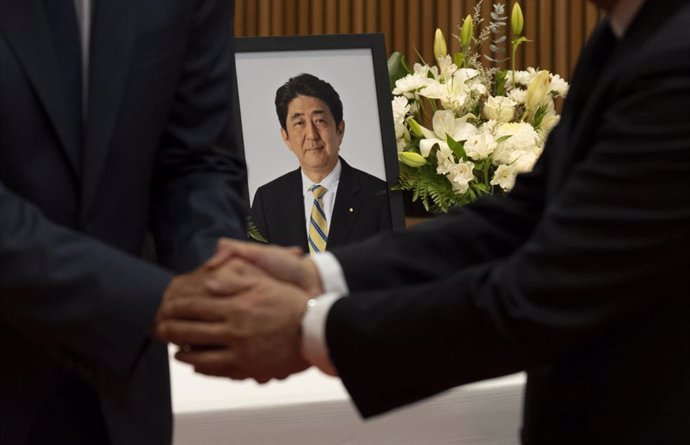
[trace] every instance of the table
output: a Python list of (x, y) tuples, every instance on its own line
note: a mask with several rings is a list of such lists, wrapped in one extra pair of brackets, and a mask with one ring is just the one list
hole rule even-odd
[(173, 360), (171, 355), (172, 394), (175, 417), (175, 445), (266, 444), (298, 444), (302, 445), (331, 444), (473, 444), (500, 445), (517, 444), (524, 374), (516, 374), (460, 387), (424, 401), (366, 421), (361, 420), (339, 380), (325, 375), (313, 368), (282, 381), (273, 381), (261, 386), (253, 381), (236, 381), (195, 375), (190, 367)]

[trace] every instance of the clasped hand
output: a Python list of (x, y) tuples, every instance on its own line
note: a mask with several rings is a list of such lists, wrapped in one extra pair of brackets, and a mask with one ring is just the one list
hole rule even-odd
[(254, 378), (258, 382), (263, 383), (275, 378), (281, 379), (310, 367), (301, 352), (301, 321), (308, 300), (321, 292), (321, 282), (312, 262), (302, 257), (299, 250), (221, 239), (216, 254), (205, 264), (193, 272), (175, 277), (167, 288), (156, 318), (155, 337), (181, 346), (175, 357), (180, 361), (193, 365), (196, 372), (236, 379)]

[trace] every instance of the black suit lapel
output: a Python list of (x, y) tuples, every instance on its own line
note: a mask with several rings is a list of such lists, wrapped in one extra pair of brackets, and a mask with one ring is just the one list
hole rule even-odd
[(342, 169), (333, 210), (332, 220), (329, 231), (328, 249), (346, 244), (361, 206), (361, 202), (356, 196), (360, 189), (360, 186), (355, 176), (351, 167), (341, 158)]
[(95, 196), (99, 179), (105, 162), (114, 130), (130, 67), (129, 60), (137, 29), (137, 2), (133, 0), (98, 0), (94, 5), (91, 35), (89, 66), (89, 95), (87, 109), (87, 125), (85, 141), (84, 166), (83, 209), (88, 209)]
[(49, 26), (39, 0), (1, 0), (0, 5), (0, 27), (15, 50), (18, 58), (24, 66), (38, 98), (43, 106), (63, 149), (76, 176), (80, 175), (79, 169), (80, 159), (81, 135), (76, 131), (68, 113), (65, 112), (66, 98), (59, 79), (58, 63)]
[(302, 179), (301, 170), (299, 168), (290, 175), (290, 183), (286, 190), (286, 195), (282, 203), (277, 203), (284, 210), (280, 213), (286, 218), (278, 224), (283, 224), (286, 234), (286, 238), (295, 241), (295, 245), (301, 246), (304, 252), (309, 252), (306, 230), (306, 225), (304, 205), (304, 197), (302, 193)]

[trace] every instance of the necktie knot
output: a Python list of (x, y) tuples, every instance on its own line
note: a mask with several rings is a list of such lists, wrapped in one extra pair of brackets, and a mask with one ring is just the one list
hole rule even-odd
[(309, 190), (313, 193), (315, 199), (321, 199), (323, 196), (328, 190), (324, 187), (319, 184), (315, 184), (311, 186)]

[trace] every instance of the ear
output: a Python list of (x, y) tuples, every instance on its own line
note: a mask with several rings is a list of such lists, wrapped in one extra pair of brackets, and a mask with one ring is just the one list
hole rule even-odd
[(287, 132), (284, 128), (281, 127), (280, 130), (283, 141), (287, 144), (289, 139), (289, 136)]
[(343, 138), (344, 136), (345, 126), (345, 122), (346, 121), (342, 120), (341, 121), (337, 126), (336, 131), (336, 133), (338, 137), (339, 144), (342, 143)]

